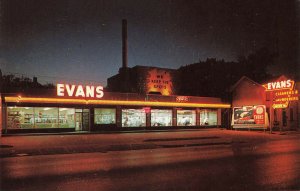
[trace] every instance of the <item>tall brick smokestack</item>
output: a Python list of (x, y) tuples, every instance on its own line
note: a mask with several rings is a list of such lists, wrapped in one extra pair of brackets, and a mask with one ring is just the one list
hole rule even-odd
[(128, 66), (127, 62), (128, 58), (127, 47), (127, 21), (128, 20), (124, 19), (122, 21), (122, 68), (127, 68)]

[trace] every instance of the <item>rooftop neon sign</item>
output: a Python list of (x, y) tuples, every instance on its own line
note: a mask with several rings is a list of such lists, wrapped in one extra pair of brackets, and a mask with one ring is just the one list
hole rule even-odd
[(289, 90), (293, 89), (294, 85), (295, 82), (292, 80), (288, 79), (288, 80), (277, 81), (268, 83), (264, 85), (263, 85), (266, 89), (266, 91), (272, 91), (276, 90), (291, 89)]
[(86, 85), (88, 86), (78, 85), (61, 84), (57, 84), (56, 94), (60, 97), (71, 97), (90, 98), (101, 98), (104, 96), (103, 87), (101, 86), (92, 86)]

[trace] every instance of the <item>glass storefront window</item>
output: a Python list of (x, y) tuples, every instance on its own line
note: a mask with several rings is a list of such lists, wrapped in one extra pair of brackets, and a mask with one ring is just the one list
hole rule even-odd
[(58, 128), (58, 108), (52, 107), (35, 107), (34, 109), (34, 113), (35, 127), (38, 128)]
[(75, 128), (75, 109), (73, 108), (59, 108), (59, 127), (62, 128)]
[(142, 127), (146, 126), (146, 114), (144, 109), (122, 109), (122, 127)]
[(68, 108), (48, 107), (7, 107), (7, 129), (21, 129), (42, 128), (75, 128), (75, 108)]
[(200, 125), (203, 126), (213, 126), (217, 125), (217, 110), (209, 109), (204, 109), (200, 110)]
[(171, 126), (172, 124), (172, 110), (167, 110), (155, 109), (151, 109), (151, 126)]
[(7, 128), (10, 129), (23, 129), (32, 128), (34, 127), (34, 123), (33, 108), (31, 107), (8, 107), (7, 110)]
[(196, 124), (196, 111), (194, 110), (177, 110), (177, 125), (180, 126), (195, 126)]
[(116, 109), (114, 108), (95, 108), (94, 113), (94, 123), (97, 124), (115, 124), (116, 122)]

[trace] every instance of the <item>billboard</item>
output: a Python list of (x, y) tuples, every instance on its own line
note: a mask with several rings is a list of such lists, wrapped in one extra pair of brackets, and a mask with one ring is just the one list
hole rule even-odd
[(173, 90), (173, 81), (171, 72), (168, 70), (167, 70), (155, 68), (154, 69), (150, 69), (147, 73), (146, 86), (146, 92), (149, 93), (158, 92), (162, 95), (171, 95), (174, 93)]
[(233, 108), (233, 125), (246, 125), (247, 127), (252, 126), (265, 126), (266, 124), (266, 109), (264, 105), (258, 105), (254, 106), (249, 106), (237, 107)]

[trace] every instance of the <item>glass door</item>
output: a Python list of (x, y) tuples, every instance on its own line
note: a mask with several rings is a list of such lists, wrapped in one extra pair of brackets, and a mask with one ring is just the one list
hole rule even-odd
[(81, 131), (82, 129), (83, 124), (82, 123), (82, 112), (76, 112), (75, 115), (75, 130), (77, 131)]
[(90, 119), (89, 118), (90, 116), (89, 109), (76, 109), (75, 112), (75, 119), (76, 123), (75, 128), (76, 131), (88, 131), (89, 129), (90, 122), (89, 121)]
[(82, 115), (82, 130), (84, 131), (88, 131), (89, 129), (89, 112), (83, 112)]

